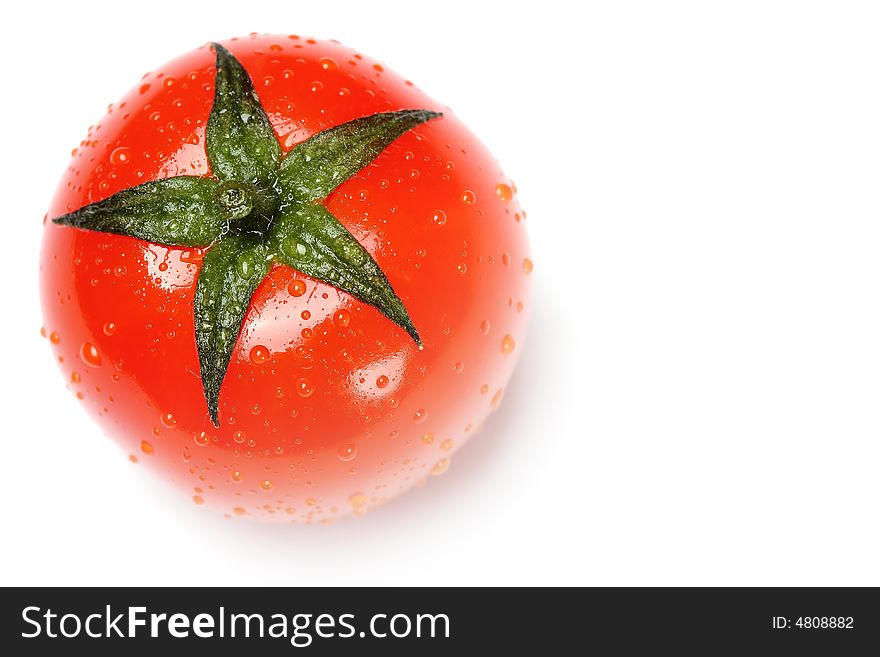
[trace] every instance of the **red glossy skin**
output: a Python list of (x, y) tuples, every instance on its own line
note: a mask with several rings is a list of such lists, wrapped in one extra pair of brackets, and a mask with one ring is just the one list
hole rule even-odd
[[(368, 248), (405, 304), (423, 339), (424, 350), (377, 310), (289, 268), (277, 265), (254, 295), (220, 395), (220, 429), (211, 425), (199, 379), (192, 306), (200, 251), (163, 247), (128, 238), (45, 224), (41, 269), (44, 328), (70, 388), (97, 422), (136, 460), (186, 488), (196, 503), (214, 504), (227, 513), (309, 522), (365, 511), (448, 466), (448, 459), (478, 428), (501, 398), (524, 337), (531, 265), (523, 219), (512, 185), (480, 142), (446, 109), (392, 71), (338, 43), (264, 34), (224, 42), (248, 71), (285, 151), (322, 129), (376, 112), (416, 107), (444, 111), (444, 117), (414, 129), (392, 144), (374, 163), (338, 188), (326, 202), (331, 211)], [(181, 174), (209, 174), (203, 135), (213, 96), (214, 54), (204, 45), (150, 74), (108, 112), (76, 150), (47, 214), (52, 218), (147, 180)]]

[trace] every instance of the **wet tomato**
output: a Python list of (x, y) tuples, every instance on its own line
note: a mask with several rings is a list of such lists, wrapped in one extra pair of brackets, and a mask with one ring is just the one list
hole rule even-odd
[(228, 514), (313, 522), (365, 511), (448, 467), (450, 458), (500, 402), (524, 338), (532, 264), (515, 187), (479, 141), (446, 109), (386, 67), (338, 43), (290, 36), (258, 35), (200, 47), (147, 75), (93, 127), (75, 151), (48, 212), (40, 263), (45, 332), (70, 388), (96, 421), (124, 447), (131, 459), (186, 487), (194, 503), (212, 505)]

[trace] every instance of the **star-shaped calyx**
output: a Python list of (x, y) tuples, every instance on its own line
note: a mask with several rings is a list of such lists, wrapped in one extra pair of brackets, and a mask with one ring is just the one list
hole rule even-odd
[(194, 298), (195, 335), (205, 399), (212, 422), (217, 426), (220, 388), (252, 297), (274, 261), (334, 286), (379, 310), (420, 344), (419, 336), (404, 306), (373, 257), (321, 202), (336, 188), (374, 160), (392, 141), (411, 129), (442, 114), (422, 109), (378, 113), (327, 129), (302, 142), (285, 155), (253, 87), (251, 78), (236, 58), (220, 44), (213, 44), (217, 68), (213, 103), (206, 128), (206, 151), (213, 177), (181, 176), (146, 182), (52, 220), (55, 224), (129, 236), (165, 246), (206, 248)]

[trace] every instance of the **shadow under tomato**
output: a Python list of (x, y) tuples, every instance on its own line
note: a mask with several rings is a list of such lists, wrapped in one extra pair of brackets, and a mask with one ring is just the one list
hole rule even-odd
[[(550, 289), (543, 293), (539, 280), (535, 280), (528, 336), (518, 364), (505, 392), (504, 400), (498, 410), (487, 418), (483, 431), (473, 436), (454, 455), (449, 470), (441, 476), (429, 476), (425, 485), (415, 488), (384, 505), (371, 510), (363, 517), (344, 517), (331, 524), (310, 526), (255, 521), (237, 518), (225, 518), (204, 509), (191, 508), (186, 511), (188, 524), (206, 537), (206, 541), (223, 545), (230, 555), (262, 553), (274, 562), (280, 557), (290, 565), (291, 572), (280, 576), (277, 584), (287, 584), (299, 568), (308, 568), (312, 572), (329, 570), (334, 559), (344, 571), (347, 562), (358, 558), (367, 562), (380, 551), (406, 549), (414, 534), (437, 530), (436, 523), (445, 519), (450, 531), (460, 531), (459, 527), (450, 524), (460, 509), (465, 514), (467, 502), (486, 494), (487, 480), (498, 474), (501, 480), (508, 474), (500, 471), (521, 461), (514, 452), (533, 449), (523, 447), (522, 442), (546, 440), (549, 436), (531, 433), (524, 429), (523, 414), (545, 414), (547, 410), (529, 408), (535, 402), (534, 385), (554, 380), (557, 364), (547, 359), (540, 345), (567, 337), (558, 335), (559, 317), (556, 299)], [(522, 481), (533, 475), (523, 469)], [(472, 516), (467, 526), (476, 532)], [(461, 536), (460, 541), (468, 541), (468, 536)]]

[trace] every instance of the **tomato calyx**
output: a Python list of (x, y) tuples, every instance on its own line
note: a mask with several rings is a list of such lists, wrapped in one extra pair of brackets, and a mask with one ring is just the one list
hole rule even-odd
[(167, 246), (206, 248), (198, 276), (194, 304), (195, 336), (204, 393), (211, 422), (219, 427), (219, 391), (253, 295), (274, 261), (334, 286), (377, 309), (409, 334), (421, 348), (420, 337), (404, 305), (371, 255), (321, 202), (335, 189), (373, 161), (388, 145), (408, 131), (442, 114), (422, 109), (378, 113), (329, 128), (282, 154), (280, 144), (257, 96), (250, 77), (238, 60), (222, 45), (212, 44), (217, 58), (214, 98), (206, 129), (206, 151), (213, 177), (180, 176), (146, 182), (52, 220), (57, 224), (76, 228), (124, 235)]

